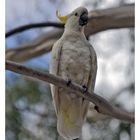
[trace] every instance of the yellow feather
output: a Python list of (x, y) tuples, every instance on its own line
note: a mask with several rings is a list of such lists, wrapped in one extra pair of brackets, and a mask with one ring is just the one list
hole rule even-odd
[(61, 16), (59, 12), (58, 11), (57, 9), (56, 14), (56, 15), (62, 23), (66, 23), (68, 19), (68, 16)]

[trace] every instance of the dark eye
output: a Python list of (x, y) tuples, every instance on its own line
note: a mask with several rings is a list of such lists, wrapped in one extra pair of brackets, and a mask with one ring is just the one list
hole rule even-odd
[(78, 16), (78, 13), (75, 13), (75, 16)]

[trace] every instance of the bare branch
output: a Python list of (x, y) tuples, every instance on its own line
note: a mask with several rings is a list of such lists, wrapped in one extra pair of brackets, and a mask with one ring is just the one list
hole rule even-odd
[(134, 16), (135, 18), (134, 11), (134, 4), (128, 4), (119, 7), (106, 9), (102, 10), (91, 11), (89, 15), (90, 17), (90, 21), (86, 29), (86, 35), (88, 35), (88, 36), (96, 33), (102, 31), (110, 29), (127, 28), (136, 26), (134, 24)]
[[(87, 120), (91, 122), (94, 122), (107, 120), (111, 119), (111, 116), (105, 115), (100, 113), (96, 110), (95, 109), (95, 104), (91, 103), (90, 103), (87, 115)], [(108, 102), (109, 102), (109, 101), (108, 100)]]
[[(131, 6), (129, 10), (129, 11), (132, 10), (130, 14), (130, 11), (128, 14), (128, 8), (122, 6), (116, 9), (114, 7), (114, 14), (113, 12), (111, 16), (112, 8), (107, 10), (109, 11), (104, 10), (100, 11), (101, 10), (95, 10), (97, 11), (90, 12), (89, 17), (89, 21), (90, 21), (88, 26), (95, 26), (96, 28), (93, 29), (96, 31), (91, 30), (87, 31), (89, 35), (99, 30), (109, 29), (108, 28), (108, 27), (111, 28), (110, 26), (112, 26), (112, 28), (132, 27), (134, 26), (134, 18), (133, 16), (134, 12), (134, 8), (133, 10)], [(64, 24), (55, 22), (42, 22), (38, 23), (34, 23), (21, 26), (11, 30), (6, 33), (6, 37), (9, 37), (17, 33), (23, 32), (23, 31), (35, 28), (52, 27), (63, 28), (64, 26)], [(112, 20), (111, 24), (108, 24), (108, 20), (105, 20), (109, 17), (108, 16), (112, 19), (109, 20)], [(96, 19), (100, 19), (100, 21), (101, 25), (100, 26), (99, 26), (99, 22), (98, 25), (95, 21)], [(120, 12), (120, 14), (119, 16), (117, 12)], [(100, 27), (101, 26), (104, 26), (101, 29), (100, 29)], [(104, 25), (103, 22), (101, 21), (105, 21)], [(119, 11), (123, 11), (123, 16), (122, 13), (122, 12)], [(110, 14), (110, 15), (108, 14), (109, 12)], [(121, 17), (121, 18), (119, 17), (120, 15)], [(88, 29), (90, 27), (86, 28)], [(129, 5), (130, 6), (133, 4)], [(127, 18), (126, 16), (127, 13)], [(119, 19), (120, 21), (117, 20)], [(121, 22), (122, 24), (119, 23)], [(98, 27), (99, 27), (99, 29), (97, 28)], [(116, 10), (116, 14), (115, 12)]]
[(125, 111), (114, 106), (106, 100), (98, 95), (94, 93), (95, 94), (92, 94), (88, 92), (85, 94), (83, 94), (83, 88), (79, 85), (75, 83), (72, 82), (68, 87), (67, 85), (67, 81), (57, 76), (52, 75), (47, 72), (40, 72), (36, 70), (31, 69), (17, 63), (9, 61), (6, 61), (6, 69), (9, 70), (13, 71), (17, 73), (41, 80), (47, 82), (51, 83), (59, 87), (61, 87), (71, 91), (79, 96), (80, 96), (95, 104), (96, 106), (96, 110), (98, 107), (98, 112), (106, 115), (114, 117), (118, 119), (130, 122), (134, 122), (134, 115), (130, 114)]
[(59, 38), (60, 38), (63, 32), (63, 30), (61, 29), (58, 29), (54, 30), (48, 33), (42, 35), (38, 38), (29, 43), (19, 46), (20, 47), (6, 49), (6, 58), (7, 60), (11, 60), (17, 62), (22, 62), (30, 59), (41, 55), (45, 53), (50, 52), (54, 43)]
[(11, 30), (6, 33), (6, 38), (18, 33), (22, 32), (26, 30), (33, 29), (31, 28), (36, 28), (51, 27), (64, 28), (64, 24), (53, 22), (43, 22), (39, 23), (34, 23), (21, 26)]
[[(90, 11), (89, 16), (90, 19), (88, 24), (86, 28), (85, 27), (85, 32), (86, 36), (89, 36), (104, 30), (112, 29), (123, 28), (134, 27), (134, 4), (130, 4), (122, 6), (119, 7), (101, 10)], [(63, 29), (55, 29), (42, 35), (29, 43), (23, 45), (15, 48), (11, 48), (6, 50), (6, 59), (11, 60), (18, 62), (26, 61), (27, 60), (38, 56), (48, 52), (51, 51), (52, 45), (53, 47), (54, 42), (59, 39), (63, 32)]]

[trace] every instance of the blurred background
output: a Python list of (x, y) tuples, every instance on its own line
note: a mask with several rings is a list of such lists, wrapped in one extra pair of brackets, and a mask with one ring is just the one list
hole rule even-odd
[[(63, 140), (63, 138), (58, 135), (56, 128), (56, 117), (52, 103), (52, 101), (49, 84), (32, 79), (7, 71), (6, 74), (6, 140)], [(134, 57), (135, 49), (134, 43), (135, 39), (134, 32), (134, 28), (121, 29), (107, 30), (90, 36), (89, 41), (93, 46), (97, 54), (98, 66), (97, 78), (95, 88), (95, 92), (114, 104), (128, 111), (133, 113), (135, 108), (134, 97), (135, 82), (134, 75)], [(89, 11), (97, 9), (104, 9), (130, 3), (134, 3), (134, 0), (93, 0), (95, 1), (87, 0), (77, 0), (73, 2), (70, 0), (23, 0), (6, 0), (6, 32), (16, 27), (27, 24), (32, 23), (50, 21), (58, 21), (55, 14), (57, 9), (63, 14), (67, 13), (79, 6), (85, 6)], [(134, 124), (126, 123), (119, 120), (105, 117), (98, 118), (89, 110), (86, 121), (83, 127), (80, 140), (134, 140)], [(41, 28), (30, 30), (17, 34), (6, 39), (6, 48), (12, 48), (31, 41), (40, 35), (53, 29), (53, 27)], [(50, 64), (50, 60), (51, 52), (26, 61), (25, 60), (24, 64), (33, 68), (44, 71), (48, 71)]]

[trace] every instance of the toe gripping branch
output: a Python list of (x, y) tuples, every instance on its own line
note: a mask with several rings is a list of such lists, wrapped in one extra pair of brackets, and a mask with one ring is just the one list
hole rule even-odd
[(94, 108), (99, 114), (100, 112), (99, 111), (99, 107), (97, 106), (95, 106)]
[[(87, 86), (83, 85), (82, 88), (83, 86), (83, 94), (85, 94), (88, 90)], [(82, 101), (83, 103), (85, 99), (83, 97)]]
[(88, 90), (87, 86), (83, 85), (82, 88), (83, 86), (83, 93), (86, 93)]
[(71, 83), (71, 80), (69, 79), (68, 78), (67, 85), (68, 87)]
[[(85, 94), (88, 90), (88, 88), (84, 85), (82, 86), (83, 90), (83, 94)], [(70, 85), (72, 81), (69, 79), (68, 80), (66, 84), (68, 87)], [(82, 101), (83, 103), (85, 99), (83, 97)]]
[[(81, 86), (83, 87), (83, 94), (85, 94), (88, 90), (88, 89), (85, 85)], [(99, 111), (99, 107), (97, 106), (95, 106), (94, 108), (99, 114), (100, 112)], [(84, 102), (84, 98), (83, 97), (82, 102)]]

